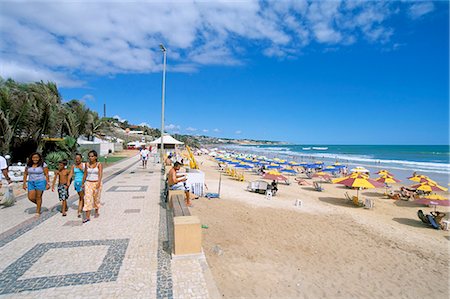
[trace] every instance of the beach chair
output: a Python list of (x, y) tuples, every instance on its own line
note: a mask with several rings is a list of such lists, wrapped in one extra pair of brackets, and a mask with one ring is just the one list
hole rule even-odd
[(346, 199), (347, 202), (352, 202), (353, 201), (349, 194), (347, 193), (349, 192), (345, 192), (344, 195)]
[(315, 191), (322, 192), (324, 190), (320, 183), (316, 182), (314, 182), (313, 185)]
[(374, 206), (374, 201), (373, 199), (365, 198), (364, 203), (364, 208), (367, 209), (372, 209)]
[(244, 175), (245, 174), (241, 173), (236, 172), (236, 174), (235, 178), (239, 181), (243, 181), (245, 180)]

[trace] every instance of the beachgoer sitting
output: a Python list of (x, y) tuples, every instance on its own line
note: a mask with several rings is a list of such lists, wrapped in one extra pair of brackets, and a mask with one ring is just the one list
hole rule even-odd
[(186, 198), (185, 200), (186, 204), (188, 207), (192, 207), (192, 205), (190, 201), (190, 191), (188, 186), (186, 185), (187, 177), (183, 175), (181, 176), (180, 176), (176, 173), (180, 170), (181, 166), (181, 163), (177, 162), (175, 162), (173, 167), (170, 170), (168, 174), (168, 182), (169, 190), (181, 190), (185, 191)]
[(439, 211), (433, 212), (433, 210), (430, 214), (434, 217), (436, 222), (441, 228), (442, 229), (444, 229), (444, 225), (442, 221), (443, 219), (446, 215), (446, 213), (440, 212)]
[(275, 194), (276, 194), (278, 190), (277, 185), (277, 183), (274, 179), (272, 183), (271, 182), (272, 190), (272, 195), (275, 196)]

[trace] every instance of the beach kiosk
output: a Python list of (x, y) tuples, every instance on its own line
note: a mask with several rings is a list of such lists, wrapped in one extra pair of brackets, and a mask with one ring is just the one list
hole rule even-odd
[[(176, 140), (176, 139), (169, 135), (164, 135), (163, 140), (163, 144), (165, 153), (167, 153), (169, 151), (173, 151), (179, 146), (184, 145), (184, 143), (180, 141)], [(155, 140), (151, 142), (150, 143), (151, 146), (160, 149), (161, 147), (161, 137), (160, 137)]]

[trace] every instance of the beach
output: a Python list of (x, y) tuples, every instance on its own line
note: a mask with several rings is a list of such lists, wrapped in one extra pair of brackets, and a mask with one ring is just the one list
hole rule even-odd
[[(343, 186), (323, 183), (324, 191), (319, 193), (309, 186), (298, 186), (290, 176), (291, 185), (278, 184), (278, 194), (268, 201), (264, 195), (245, 191), (249, 181), (261, 178), (255, 174), (245, 171), (245, 181), (241, 182), (222, 174), (220, 199), (201, 198), (194, 201), (193, 214), (198, 215), (207, 229), (203, 229), (203, 248), (220, 292), (224, 298), (316, 298), (320, 297), (357, 298), (415, 298), (424, 296), (428, 298), (445, 298), (449, 296), (449, 231), (435, 230), (424, 225), (417, 217), (417, 210), (422, 209), (429, 214), (432, 208), (418, 206), (412, 202), (391, 200), (383, 197), (384, 189), (371, 189), (362, 191), (360, 196), (373, 199), (376, 207), (369, 210), (345, 202), (344, 192), (355, 195), (357, 191), (348, 189)], [(197, 157), (201, 170), (205, 172), (206, 182), (210, 192), (217, 192), (219, 177), (216, 161), (208, 156)], [(450, 209), (438, 206), (438, 210), (448, 213)], [(303, 201), (300, 207), (295, 205), (296, 200)], [(393, 189), (399, 189), (398, 183)]]

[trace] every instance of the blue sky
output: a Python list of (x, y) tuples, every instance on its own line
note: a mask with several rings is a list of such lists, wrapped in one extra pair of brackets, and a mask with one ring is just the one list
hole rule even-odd
[(37, 2), (21, 3), (2, 1), (0, 5), (0, 75), (25, 82), (40, 80), (57, 82), (64, 99), (82, 99), (88, 106), (102, 114), (106, 103), (108, 116), (116, 116), (137, 124), (144, 123), (159, 128), (161, 121), (161, 82), (162, 54), (157, 46), (163, 42), (168, 50), (168, 63), (165, 123), (169, 132), (209, 135), (218, 137), (268, 139), (304, 144), (449, 144), (449, 6), (447, 2), (411, 1), (346, 1), (211, 2), (173, 1), (168, 3), (151, 1), (144, 3), (86, 2), (69, 3)]

